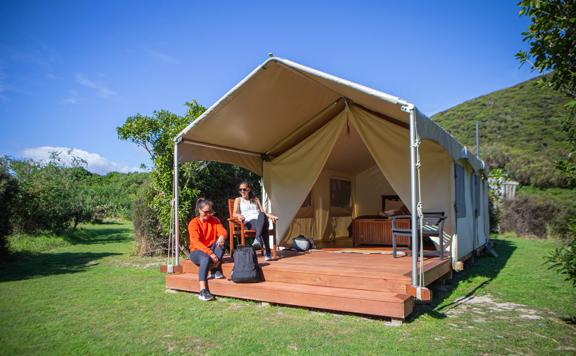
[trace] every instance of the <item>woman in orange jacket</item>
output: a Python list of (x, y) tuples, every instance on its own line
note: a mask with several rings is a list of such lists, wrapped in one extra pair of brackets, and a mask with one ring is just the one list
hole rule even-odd
[(211, 274), (210, 278), (220, 279), (224, 278), (222, 272), (220, 263), (224, 253), (224, 243), (226, 240), (227, 232), (222, 225), (219, 219), (213, 216), (213, 203), (209, 200), (202, 198), (197, 200), (196, 209), (197, 216), (190, 221), (188, 225), (188, 229), (190, 241), (190, 260), (199, 267), (199, 275), (198, 279), (200, 288), (199, 299), (205, 301), (213, 300), (214, 296), (209, 291), (207, 287), (207, 276), (209, 267), (211, 267)]

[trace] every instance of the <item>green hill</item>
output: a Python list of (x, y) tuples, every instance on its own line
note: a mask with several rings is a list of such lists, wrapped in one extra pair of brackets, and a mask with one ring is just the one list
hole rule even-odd
[(475, 122), (480, 121), (480, 150), (481, 156), (491, 168), (503, 168), (511, 178), (518, 180), (522, 184), (543, 187), (566, 187), (566, 183), (555, 168), (555, 162), (568, 152), (567, 138), (561, 127), (562, 116), (565, 111), (563, 107), (567, 99), (551, 89), (541, 87), (538, 83), (538, 77), (512, 87), (494, 92), (468, 101), (433, 116), (432, 119), (463, 143), (474, 150), (475, 142)]

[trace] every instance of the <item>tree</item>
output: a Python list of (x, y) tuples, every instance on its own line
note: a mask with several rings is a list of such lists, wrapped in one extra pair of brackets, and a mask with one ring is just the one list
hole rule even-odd
[[(143, 148), (148, 152), (154, 165), (151, 175), (151, 183), (147, 190), (142, 190), (138, 198), (138, 211), (146, 212), (145, 216), (151, 216), (147, 210), (145, 204), (154, 211), (161, 226), (157, 229), (151, 228), (153, 221), (143, 221), (140, 216), (135, 225), (136, 230), (140, 227), (147, 227), (135, 232), (139, 235), (137, 243), (145, 243), (157, 249), (158, 245), (158, 237), (153, 235), (160, 232), (165, 240), (169, 232), (171, 213), (171, 206), (173, 183), (173, 162), (174, 146), (173, 139), (191, 122), (196, 120), (206, 109), (195, 101), (186, 102), (187, 112), (183, 117), (165, 110), (154, 111), (151, 116), (137, 114), (128, 118), (124, 124), (117, 128), (118, 137), (122, 140), (130, 141)], [(227, 214), (225, 199), (235, 193), (237, 183), (241, 180), (248, 180), (253, 183), (258, 181), (258, 176), (241, 168), (214, 162), (195, 162), (185, 162), (179, 165), (179, 213), (180, 233), (183, 243), (187, 240), (186, 236), (187, 222), (194, 213), (194, 206), (196, 199), (202, 195), (215, 201), (215, 210), (221, 216)], [(135, 250), (142, 254), (148, 254), (153, 253), (138, 245)]]
[[(524, 41), (528, 43), (530, 47), (529, 51), (519, 51), (516, 56), (522, 64), (529, 63), (533, 69), (543, 73), (551, 71), (550, 75), (543, 77), (543, 83), (567, 95), (570, 99), (567, 105), (567, 113), (563, 123), (564, 130), (568, 133), (571, 150), (568, 155), (559, 161), (557, 167), (573, 185), (576, 184), (576, 2), (572, 0), (523, 0), (519, 2), (521, 8), (520, 15), (531, 17), (531, 23), (527, 31), (523, 33)], [(571, 222), (572, 241), (565, 246), (557, 249), (548, 259), (551, 267), (566, 275), (576, 287), (576, 255), (575, 251), (576, 241), (576, 222), (574, 218)]]
[[(184, 116), (180, 116), (165, 110), (154, 111), (152, 116), (137, 114), (128, 118), (124, 124), (117, 128), (118, 137), (122, 140), (130, 141), (143, 148), (147, 151), (154, 165), (151, 175), (151, 190), (157, 193), (152, 195), (152, 199), (148, 204), (157, 214), (162, 226), (162, 230), (166, 236), (170, 225), (171, 214), (173, 154), (174, 146), (173, 139), (192, 121), (199, 117), (206, 109), (195, 101), (185, 103), (188, 109)], [(194, 173), (195, 163), (186, 163), (179, 171), (180, 201), (180, 224), (185, 229), (187, 215), (183, 212), (190, 212), (192, 205), (192, 201), (198, 197), (199, 191), (191, 187), (189, 183)]]
[(519, 51), (516, 55), (517, 59), (523, 64), (529, 63), (533, 69), (542, 73), (552, 72), (542, 78), (542, 83), (555, 89), (568, 96), (570, 100), (567, 105), (567, 114), (563, 123), (563, 128), (568, 134), (568, 138), (571, 145), (571, 151), (568, 156), (558, 162), (557, 166), (564, 174), (572, 186), (576, 185), (576, 2), (572, 0), (522, 0), (519, 4), (521, 8), (520, 15), (530, 17), (531, 23), (527, 31), (522, 33), (525, 41), (530, 45), (529, 51)]
[(60, 234), (70, 227), (76, 228), (79, 223), (90, 221), (92, 217), (92, 194), (86, 182), (92, 174), (83, 168), (84, 162), (74, 158), (71, 167), (66, 166), (57, 153), (53, 153), (48, 162), (9, 160), (9, 170), (14, 173), (14, 177), (18, 183), (18, 190), (11, 206), (13, 215), (11, 220), (15, 229), (22, 232), (35, 233), (45, 230)]

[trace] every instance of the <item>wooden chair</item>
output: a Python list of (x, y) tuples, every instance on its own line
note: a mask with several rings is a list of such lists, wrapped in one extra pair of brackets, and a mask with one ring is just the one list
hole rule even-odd
[[(437, 236), (439, 239), (439, 244), (440, 248), (439, 255), (441, 259), (443, 259), (445, 250), (443, 233), (444, 229), (444, 225), (446, 218), (444, 212), (432, 212), (428, 213), (423, 213), (423, 222), (422, 220), (423, 227), (422, 232), (423, 238)], [(392, 217), (392, 234), (393, 256), (396, 257), (397, 253), (397, 238), (400, 236), (411, 236), (411, 215), (401, 215)]]
[[(230, 255), (233, 256), (234, 244), (234, 238), (238, 237), (241, 245), (245, 246), (246, 237), (255, 237), (256, 230), (250, 229), (246, 229), (243, 221), (241, 221), (233, 216), (235, 199), (228, 199), (229, 216), (228, 220), (229, 224), (230, 248)], [(274, 237), (272, 247), (271, 245), (272, 258), (275, 259), (277, 255), (275, 240), (276, 234), (275, 226), (271, 228), (270, 227), (268, 236), (273, 235)], [(262, 249), (262, 254), (264, 254), (264, 249)]]

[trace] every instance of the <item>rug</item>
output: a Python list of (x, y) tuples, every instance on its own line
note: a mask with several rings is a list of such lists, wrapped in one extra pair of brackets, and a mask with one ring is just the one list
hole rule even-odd
[[(388, 255), (392, 255), (393, 251), (391, 250), (386, 250), (364, 249), (342, 249), (344, 250), (334, 251), (330, 251), (330, 253), (341, 253), (362, 254), (375, 254)], [(406, 252), (400, 250), (396, 252), (397, 257), (402, 257), (406, 256)]]

